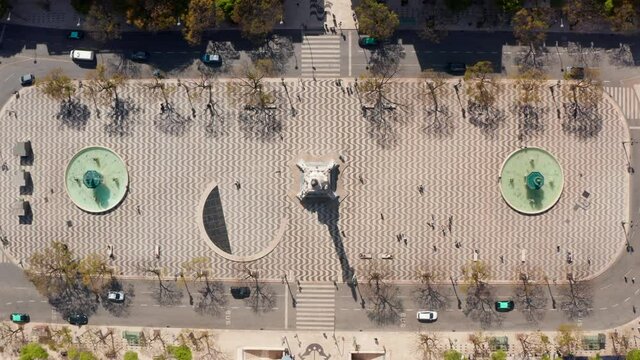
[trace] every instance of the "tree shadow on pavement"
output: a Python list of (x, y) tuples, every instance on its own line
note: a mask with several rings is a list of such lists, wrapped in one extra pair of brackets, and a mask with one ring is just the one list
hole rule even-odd
[[(110, 281), (105, 288), (107, 290), (102, 294), (101, 299), (104, 309), (108, 311), (112, 315), (118, 317), (125, 317), (129, 315), (129, 311), (132, 303), (135, 297), (134, 285), (128, 284), (125, 288), (123, 285), (118, 279), (114, 277)], [(109, 291), (123, 291), (125, 295), (124, 301), (119, 303), (109, 301), (107, 297)]]
[(58, 112), (56, 115), (56, 119), (60, 120), (62, 126), (77, 130), (84, 130), (91, 115), (91, 112), (88, 106), (75, 99), (70, 100), (65, 100), (61, 102)]
[(139, 107), (135, 105), (132, 99), (128, 98), (116, 98), (113, 105), (109, 111), (108, 116), (112, 121), (105, 125), (105, 130), (108, 135), (113, 136), (125, 136), (131, 134), (131, 126), (134, 121), (132, 115), (136, 114), (140, 111)]
[[(99, 304), (91, 290), (83, 284), (79, 277), (74, 283), (68, 284), (60, 284), (58, 292), (51, 294), (48, 299), (51, 306), (52, 306), (65, 318), (72, 314), (81, 313), (90, 316), (97, 310)], [(58, 279), (52, 279), (52, 281), (61, 281)]]

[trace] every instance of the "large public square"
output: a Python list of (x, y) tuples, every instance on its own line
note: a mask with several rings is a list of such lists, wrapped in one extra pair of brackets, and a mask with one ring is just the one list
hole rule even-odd
[[(190, 100), (180, 86), (169, 97), (183, 122), (168, 121), (160, 113), (161, 98), (147, 87), (148, 82), (132, 82), (123, 87), (118, 95), (134, 104), (124, 136), (110, 132), (109, 106), (83, 101), (91, 112), (85, 126), (66, 126), (56, 116), (60, 104), (32, 88), (21, 90), (19, 98), (12, 98), (0, 112), (3, 175), (0, 216), (8, 254), (25, 263), (32, 252), (45, 248), (53, 240), (65, 241), (78, 255), (93, 252), (106, 255), (108, 245), (113, 247), (112, 265), (125, 275), (140, 275), (142, 267), (162, 267), (167, 275), (178, 274), (183, 263), (195, 257), (209, 257), (215, 278), (237, 278), (244, 266), (217, 254), (201, 228), (203, 200), (215, 183), (219, 188), (231, 253), (255, 259), (243, 264), (267, 278), (280, 279), (284, 274), (306, 281), (343, 281), (350, 267), (357, 273), (365, 270), (368, 260), (359, 259), (359, 254), (394, 255), (388, 264), (394, 280), (416, 280), (416, 270), (425, 265), (457, 277), (461, 266), (476, 256), (491, 265), (494, 280), (513, 280), (521, 261), (552, 279), (564, 279), (569, 271), (584, 279), (606, 269), (624, 249), (629, 186), (624, 141), (629, 139), (621, 113), (606, 96), (599, 109), (602, 119), (602, 130), (585, 137), (565, 131), (556, 115), (562, 101), (544, 88), (539, 106), (542, 131), (519, 138), (513, 86), (506, 86), (495, 105), (505, 116), (493, 129), (472, 124), (462, 113), (460, 103), (467, 104), (463, 90), (458, 101), (451, 84), (442, 100), (450, 113), (446, 133), (433, 133), (421, 81), (397, 80), (388, 95), (398, 103), (396, 120), (382, 132), (362, 116), (360, 97), (352, 81), (285, 79), (287, 92), (279, 80), (267, 83), (277, 94), (278, 115), (283, 129), (258, 135), (254, 126), (238, 121), (241, 105), (233, 101), (224, 82), (215, 83), (214, 95), (220, 115), (210, 127), (205, 96), (191, 100), (198, 117), (187, 121), (191, 111)], [(498, 183), (502, 162), (516, 149), (536, 146), (554, 155), (564, 170), (564, 188), (557, 204), (544, 214), (529, 216), (514, 211), (502, 199)], [(82, 148), (100, 145), (111, 149), (125, 161), (129, 176), (129, 191), (120, 205), (106, 214), (93, 215), (77, 208), (64, 190), (64, 172), (70, 159)], [(290, 192), (296, 181), (290, 169), (303, 154), (322, 156), (332, 153), (340, 154), (339, 181), (343, 191), (338, 204), (302, 206)], [(21, 196), (12, 179), (20, 168), (30, 171), (33, 182), (33, 194)], [(32, 164), (21, 166), (18, 158), (12, 154), (15, 143), (30, 140), (34, 154)], [(33, 212), (27, 224), (21, 223), (10, 206), (20, 199), (29, 200)], [(566, 262), (567, 251), (572, 253), (572, 264)]]

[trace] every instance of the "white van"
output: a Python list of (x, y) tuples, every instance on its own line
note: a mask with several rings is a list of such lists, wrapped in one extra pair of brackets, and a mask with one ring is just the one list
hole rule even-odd
[(71, 50), (70, 53), (70, 58), (74, 61), (94, 61), (95, 59), (95, 53), (94, 51), (86, 50)]

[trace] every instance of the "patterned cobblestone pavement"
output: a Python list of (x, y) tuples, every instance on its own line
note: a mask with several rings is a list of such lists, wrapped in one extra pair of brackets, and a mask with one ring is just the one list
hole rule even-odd
[[(79, 254), (94, 252), (107, 254), (107, 245), (114, 246), (114, 265), (125, 274), (140, 274), (140, 266), (154, 264), (175, 275), (184, 261), (201, 256), (211, 257), (214, 275), (223, 278), (237, 277), (242, 267), (215, 254), (199, 230), (201, 196), (213, 181), (219, 185), (232, 252), (241, 255), (252, 255), (267, 247), (284, 218), (287, 225), (282, 238), (273, 251), (248, 266), (275, 280), (288, 272), (305, 281), (342, 280), (346, 266), (362, 270), (367, 262), (358, 258), (358, 253), (394, 254), (389, 263), (393, 278), (413, 280), (418, 265), (429, 264), (455, 276), (477, 248), (479, 258), (491, 264), (497, 281), (511, 279), (525, 249), (527, 264), (543, 271), (551, 278), (562, 278), (569, 268), (583, 276), (603, 270), (613, 261), (626, 242), (621, 222), (626, 217), (628, 178), (621, 142), (627, 137), (622, 116), (607, 98), (602, 107), (603, 129), (593, 137), (583, 138), (564, 132), (556, 114), (556, 101), (545, 91), (540, 107), (544, 131), (521, 142), (517, 137), (517, 116), (513, 110), (515, 90), (503, 91), (497, 104), (506, 117), (494, 130), (481, 129), (464, 119), (452, 86), (442, 104), (448, 108), (451, 127), (448, 134), (433, 134), (418, 81), (404, 80), (394, 83), (390, 96), (400, 103), (398, 120), (385, 129), (385, 137), (363, 117), (357, 92), (349, 96), (349, 80), (338, 87), (334, 80), (288, 81), (286, 94), (279, 81), (267, 85), (277, 93), (282, 132), (256, 135), (256, 128), (238, 122), (239, 105), (231, 102), (224, 83), (217, 83), (215, 91), (220, 116), (210, 125), (204, 98), (192, 99), (198, 117), (190, 120), (191, 104), (181, 87), (170, 95), (174, 108), (184, 116), (171, 120), (160, 115), (160, 99), (141, 83), (128, 84), (118, 95), (134, 104), (125, 136), (109, 135), (109, 107), (99, 104), (99, 115), (92, 103), (84, 100), (92, 114), (83, 129), (73, 129), (55, 118), (59, 104), (32, 88), (22, 90), (20, 98), (11, 100), (1, 111), (0, 151), (7, 168), (1, 173), (0, 227), (8, 242), (7, 249), (16, 259), (27, 259), (32, 251), (43, 248), (52, 240), (64, 240)], [(498, 186), (499, 169), (506, 156), (521, 145), (542, 147), (555, 155), (564, 169), (566, 187), (558, 204), (544, 215), (526, 216), (514, 212), (502, 200)], [(117, 209), (105, 215), (90, 215), (76, 208), (64, 192), (63, 177), (67, 161), (81, 148), (91, 145), (107, 146), (117, 152), (127, 163), (131, 181), (129, 194)], [(337, 208), (303, 207), (288, 195), (293, 180), (288, 166), (302, 153), (318, 155), (338, 152), (347, 160), (339, 174), (346, 193)], [(12, 151), (15, 142), (31, 140), (34, 151), (33, 165), (21, 166)], [(20, 167), (31, 172), (34, 185), (33, 195), (21, 195), (12, 178)], [(11, 207), (20, 197), (30, 201), (33, 215), (31, 224), (20, 224)], [(564, 262), (567, 250), (573, 252), (573, 265)], [(584, 190), (590, 193), (588, 207), (581, 198)], [(154, 258), (155, 245), (161, 246), (161, 259)], [(289, 113), (290, 101), (298, 114)], [(395, 236), (404, 232), (406, 243)], [(426, 188), (422, 195), (417, 191), (420, 184)]]

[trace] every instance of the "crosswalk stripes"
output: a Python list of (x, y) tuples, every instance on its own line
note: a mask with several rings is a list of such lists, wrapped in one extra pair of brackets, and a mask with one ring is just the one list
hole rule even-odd
[(333, 284), (306, 283), (302, 282), (300, 286), (296, 301), (296, 329), (301, 330), (322, 330), (329, 331), (334, 329), (335, 315), (335, 288)]
[(305, 35), (303, 41), (301, 52), (301, 77), (308, 77), (323, 78), (330, 77), (340, 77), (340, 36), (334, 35), (325, 35), (313, 36)]
[(640, 119), (640, 103), (636, 94), (633, 88), (627, 87), (605, 87), (605, 90), (613, 99), (620, 107), (626, 119)]

